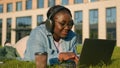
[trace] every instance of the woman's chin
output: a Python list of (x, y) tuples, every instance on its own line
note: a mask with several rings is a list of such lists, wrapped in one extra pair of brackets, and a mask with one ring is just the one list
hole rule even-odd
[(66, 38), (68, 36), (66, 35), (62, 35), (61, 38)]

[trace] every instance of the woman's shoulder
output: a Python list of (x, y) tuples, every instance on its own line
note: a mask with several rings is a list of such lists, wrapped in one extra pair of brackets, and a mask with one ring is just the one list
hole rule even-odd
[(37, 33), (35, 34), (46, 35), (51, 34), (51, 33), (47, 31), (45, 24), (41, 24), (35, 28), (30, 32), (34, 34)]
[(70, 36), (76, 36), (76, 33), (71, 30), (70, 32), (69, 30), (68, 36), (72, 37)]
[(76, 33), (71, 30), (70, 32), (69, 30), (69, 32), (66, 38), (64, 39), (69, 40), (76, 38)]
[(32, 31), (36, 31), (41, 32), (42, 30), (42, 32), (46, 31), (45, 24), (42, 24), (38, 26), (33, 29)]

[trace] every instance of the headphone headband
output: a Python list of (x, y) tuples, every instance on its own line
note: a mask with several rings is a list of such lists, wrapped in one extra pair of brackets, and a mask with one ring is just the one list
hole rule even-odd
[(60, 8), (56, 8), (49, 16), (48, 19), (50, 20), (53, 15), (54, 17), (54, 13), (55, 14), (59, 11), (63, 9), (65, 9), (65, 7), (58, 7)]

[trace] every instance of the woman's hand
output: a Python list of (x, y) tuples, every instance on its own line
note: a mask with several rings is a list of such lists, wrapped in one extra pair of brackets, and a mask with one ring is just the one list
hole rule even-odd
[(79, 60), (80, 59), (76, 56), (77, 55), (72, 52), (62, 52), (59, 54), (59, 58), (60, 62), (68, 60), (72, 60), (77, 64)]

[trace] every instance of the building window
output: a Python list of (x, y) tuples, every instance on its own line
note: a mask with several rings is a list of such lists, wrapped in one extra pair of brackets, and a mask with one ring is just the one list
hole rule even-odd
[(44, 6), (44, 0), (37, 0), (37, 8), (43, 8)]
[(90, 0), (90, 2), (95, 2), (100, 0)]
[(38, 15), (37, 18), (37, 26), (39, 26), (43, 21), (43, 15)]
[(94, 38), (94, 39), (98, 38), (98, 9), (92, 9), (91, 11), (90, 9), (89, 16), (90, 29), (90, 35), (89, 33), (90, 37), (90, 38)]
[(55, 5), (55, 0), (49, 0), (48, 5), (48, 7), (51, 7)]
[(32, 9), (32, 0), (27, 0), (26, 3), (26, 10), (28, 10)]
[(3, 6), (4, 5), (0, 4), (0, 13), (3, 13)]
[(114, 39), (115, 41), (116, 37), (116, 8), (114, 7), (110, 8), (107, 8), (106, 11), (106, 20), (107, 26), (106, 24), (107, 28), (107, 39)]
[(16, 5), (16, 11), (21, 11), (22, 9), (22, 2), (17, 2)]
[(74, 0), (75, 5), (76, 4), (83, 3), (83, 0)]
[(8, 3), (10, 4), (7, 4), (7, 12), (12, 12), (13, 8), (13, 4), (12, 3)]
[(100, 0), (89, 0), (89, 2), (95, 2)]
[(75, 23), (74, 21), (75, 25), (75, 31), (77, 35), (77, 37), (78, 43), (82, 43), (82, 25), (83, 21), (82, 23), (83, 18), (83, 14), (82, 11), (75, 11), (74, 15), (74, 19)]
[(62, 2), (62, 5), (68, 5), (69, 1), (70, 0), (62, 0), (61, 4)]
[(0, 19), (0, 46), (2, 43), (2, 19)]
[(75, 11), (75, 24), (79, 24), (80, 23), (81, 25), (82, 21), (82, 11)]
[(9, 18), (7, 20), (7, 41), (8, 39), (11, 43), (11, 26), (12, 20), (13, 19)]
[(16, 41), (17, 41), (25, 36), (29, 35), (31, 30), (31, 22), (32, 24), (31, 16), (26, 16), (28, 17), (17, 17), (16, 20), (16, 30), (15, 28), (16, 32)]

